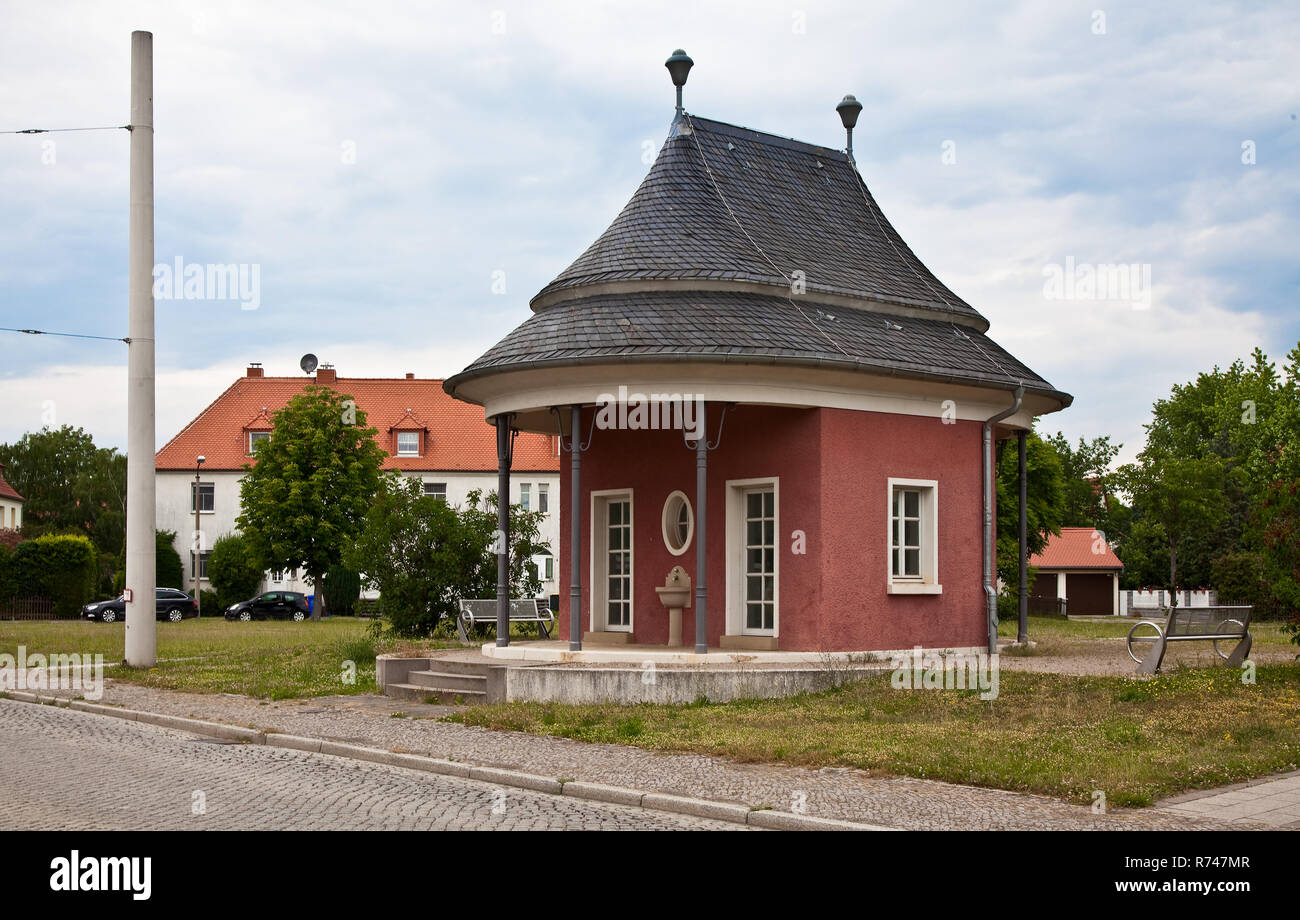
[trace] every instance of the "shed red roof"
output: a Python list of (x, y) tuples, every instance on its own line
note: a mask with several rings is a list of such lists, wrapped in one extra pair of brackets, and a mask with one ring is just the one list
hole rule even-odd
[(25, 502), (25, 499), (4, 479), (3, 472), (6, 466), (0, 463), (0, 498), (21, 502)]
[(1108, 569), (1120, 569), (1124, 566), (1100, 533), (1091, 527), (1063, 527), (1060, 535), (1049, 536), (1048, 542), (1042, 553), (1034, 555), (1029, 559), (1029, 565), (1039, 569), (1076, 569), (1085, 568)]
[[(482, 409), (454, 399), (444, 392), (441, 379), (391, 378), (334, 378), (318, 373), (317, 377), (263, 377), (257, 367), (229, 387), (156, 454), (155, 465), (159, 470), (193, 470), (197, 455), (205, 455), (204, 470), (239, 470), (248, 461), (248, 431), (269, 428), (263, 409), (269, 417), (307, 386), (319, 382), (355, 400), (358, 409), (365, 411), (368, 425), (379, 430), (375, 440), (387, 454), (384, 468), (411, 471), (496, 471), (496, 430), (484, 421)], [(554, 437), (520, 432), (514, 446), (513, 470), (537, 472), (560, 470)], [(422, 443), (421, 457), (397, 457), (395, 427), (412, 428), (412, 416), (429, 430)]]

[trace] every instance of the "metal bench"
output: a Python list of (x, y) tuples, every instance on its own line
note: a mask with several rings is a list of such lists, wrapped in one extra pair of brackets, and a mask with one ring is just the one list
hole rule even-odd
[[(1239, 667), (1249, 654), (1253, 640), (1248, 628), (1253, 607), (1239, 607), (1176, 607), (1171, 609), (1162, 624), (1148, 619), (1136, 623), (1129, 632), (1126, 644), (1130, 657), (1138, 663), (1137, 674), (1153, 674), (1159, 670), (1169, 641), (1212, 641), (1215, 653), (1229, 666)], [(1225, 653), (1219, 644), (1234, 639), (1235, 646), (1230, 653)], [(1139, 653), (1149, 642), (1150, 647)]]
[[(457, 633), (461, 641), (469, 642), (471, 633), (484, 626), (497, 627), (497, 599), (470, 599), (460, 601), (460, 612), (457, 619)], [(555, 622), (555, 616), (543, 599), (526, 598), (509, 600), (509, 623), (537, 623), (542, 637), (548, 639)]]

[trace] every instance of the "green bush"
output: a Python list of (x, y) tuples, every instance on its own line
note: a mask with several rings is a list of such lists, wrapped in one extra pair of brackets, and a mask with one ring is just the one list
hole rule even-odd
[(75, 618), (79, 616), (81, 606), (91, 599), (95, 586), (98, 568), (98, 562), (94, 546), (88, 538), (78, 535), (46, 535), (23, 542), (7, 557), (5, 578), (10, 596), (51, 598), (55, 618)]
[(355, 615), (361, 591), (361, 578), (358, 572), (340, 564), (332, 566), (327, 570), (324, 582), (324, 592), (326, 599), (326, 611), (332, 615), (350, 616)]
[(201, 616), (218, 616), (224, 613), (225, 607), (221, 605), (217, 593), (211, 590), (203, 589), (200, 593)]
[(222, 610), (230, 605), (250, 598), (258, 594), (265, 572), (252, 555), (246, 540), (241, 534), (229, 534), (220, 538), (214, 543), (207, 567), (208, 576)]
[(173, 588), (180, 590), (185, 587), (185, 570), (180, 556), (173, 544), (177, 534), (173, 531), (156, 531), (156, 587)]

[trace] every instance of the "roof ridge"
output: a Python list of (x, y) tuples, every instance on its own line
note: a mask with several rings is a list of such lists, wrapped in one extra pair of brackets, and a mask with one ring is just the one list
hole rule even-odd
[(791, 137), (705, 117), (687, 113), (694, 124), (706, 123), (708, 129), (717, 133), (742, 137), (752, 137), (759, 142), (781, 147), (815, 153), (839, 154), (848, 162), (848, 156), (845, 150), (816, 144)]

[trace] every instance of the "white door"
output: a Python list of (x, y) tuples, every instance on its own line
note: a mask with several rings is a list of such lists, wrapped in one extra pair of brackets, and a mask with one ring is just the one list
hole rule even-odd
[(622, 494), (598, 498), (594, 519), (597, 523), (597, 531), (594, 535), (593, 584), (595, 591), (597, 630), (621, 632), (630, 632), (632, 628), (632, 505), (630, 496)]

